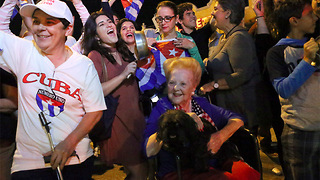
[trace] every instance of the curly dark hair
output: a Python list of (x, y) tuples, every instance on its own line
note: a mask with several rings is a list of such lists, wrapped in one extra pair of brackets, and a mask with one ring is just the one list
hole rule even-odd
[[(84, 52), (83, 53), (84, 55), (88, 55), (91, 51), (95, 50), (99, 52), (102, 56), (106, 57), (112, 64), (116, 63), (115, 59), (114, 58), (111, 54), (111, 49), (107, 47), (100, 45), (98, 39), (95, 37), (97, 37), (97, 33), (96, 28), (97, 30), (96, 18), (102, 15), (104, 15), (111, 19), (108, 15), (108, 14), (102, 11), (98, 11), (91, 14), (85, 24), (84, 29), (83, 38), (81, 42), (81, 46)], [(116, 42), (116, 47), (117, 51), (121, 54), (124, 61), (130, 62), (134, 60), (133, 56), (132, 55), (124, 41), (120, 38), (119, 38), (117, 44)], [(118, 33), (117, 35), (119, 37), (120, 37)]]
[(186, 3), (182, 3), (177, 6), (178, 11), (179, 19), (183, 20), (184, 16), (184, 12), (186, 11), (193, 10), (193, 4), (189, 2), (184, 2)]
[(311, 5), (311, 2), (307, 0), (279, 0), (274, 4), (274, 8), (273, 12), (270, 16), (270, 20), (273, 25), (272, 29), (273, 28), (276, 32), (275, 33), (278, 38), (283, 38), (287, 36), (291, 30), (289, 19), (292, 17), (300, 18), (302, 17), (302, 13), (305, 6), (306, 5)]

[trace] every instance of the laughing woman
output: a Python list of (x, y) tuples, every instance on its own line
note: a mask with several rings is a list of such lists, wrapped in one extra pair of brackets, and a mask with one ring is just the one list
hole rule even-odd
[[(133, 75), (128, 78), (126, 77), (130, 74), (134, 74), (137, 66), (135, 59), (129, 51), (122, 39), (118, 38), (116, 28), (111, 15), (103, 12), (94, 12), (88, 19), (85, 25), (84, 36), (82, 46), (86, 55), (93, 61), (99, 75), (103, 90), (105, 96), (111, 93), (114, 97), (119, 98), (119, 102), (113, 124), (111, 138), (100, 143), (101, 155), (102, 159), (110, 166), (116, 163), (124, 165), (129, 171), (128, 179), (145, 179), (146, 175), (146, 167), (141, 148), (142, 136), (145, 125), (144, 115), (139, 107), (139, 92), (137, 80)], [(104, 83), (103, 72), (103, 60), (107, 70), (108, 80)]]
[(126, 18), (122, 18), (117, 25), (117, 31), (121, 38), (126, 44), (128, 48), (135, 56), (137, 59), (135, 52), (135, 40), (134, 33), (136, 30), (136, 23), (133, 21)]

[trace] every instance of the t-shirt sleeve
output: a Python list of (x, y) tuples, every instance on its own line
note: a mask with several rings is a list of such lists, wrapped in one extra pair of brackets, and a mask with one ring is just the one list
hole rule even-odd
[(33, 45), (32, 41), (27, 40), (17, 37), (18, 36), (8, 34), (2, 31), (0, 31), (0, 66), (7, 69), (8, 67), (13, 73), (17, 74), (19, 67), (20, 66), (22, 66), (21, 61), (22, 61), (32, 53), (35, 49)]
[(97, 111), (104, 110), (106, 109), (105, 100), (104, 102), (104, 97), (100, 81), (93, 63), (90, 63), (88, 67), (88, 70), (86, 75), (85, 84), (83, 95), (83, 101), (84, 107), (86, 112), (93, 112)]
[(284, 52), (284, 47), (280, 46), (274, 46), (276, 47), (272, 47), (267, 53), (266, 60), (267, 67), (269, 74), (271, 83), (273, 80), (278, 78), (281, 77), (285, 77), (289, 76), (289, 72), (288, 67), (284, 60), (284, 55), (283, 50)]

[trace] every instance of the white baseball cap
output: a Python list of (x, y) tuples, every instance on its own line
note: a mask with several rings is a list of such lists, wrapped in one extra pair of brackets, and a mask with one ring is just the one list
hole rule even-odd
[(33, 4), (27, 4), (21, 7), (20, 12), (20, 13), (22, 16), (31, 17), (36, 9), (40, 9), (41, 10), (47, 14), (56, 18), (63, 18), (67, 20), (71, 25), (73, 22), (73, 17), (71, 12), (69, 8), (66, 3), (59, 0), (43, 0), (41, 1), (35, 5)]

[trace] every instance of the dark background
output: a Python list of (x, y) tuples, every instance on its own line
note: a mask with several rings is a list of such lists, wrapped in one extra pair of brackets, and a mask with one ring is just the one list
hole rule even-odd
[[(142, 6), (136, 21), (139, 28), (143, 22), (145, 23), (147, 27), (152, 27), (153, 25), (152, 18), (155, 13), (157, 4), (164, 0), (144, 0), (144, 2)], [(82, 24), (79, 17), (78, 13), (75, 10), (73, 6), (71, 1), (61, 0), (67, 2), (72, 12), (75, 17), (74, 36), (75, 38), (79, 38), (82, 28)], [(100, 9), (101, 7), (100, 2), (101, 4), (101, 0), (82, 0), (83, 4), (87, 7), (88, 11), (91, 13)], [(19, 34), (21, 25), (21, 18), (18, 14), (12, 21), (10, 25), (11, 31), (17, 35)], [(112, 7), (113, 11), (121, 18), (125, 17), (125, 15), (122, 4), (121, 5), (121, 0), (116, 0)], [(199, 8), (207, 5), (207, 3), (211, 0), (172, 0), (172, 2), (179, 4), (183, 2), (190, 2), (194, 4)], [(5, 0), (0, 0), (0, 4), (2, 5), (4, 1)]]

